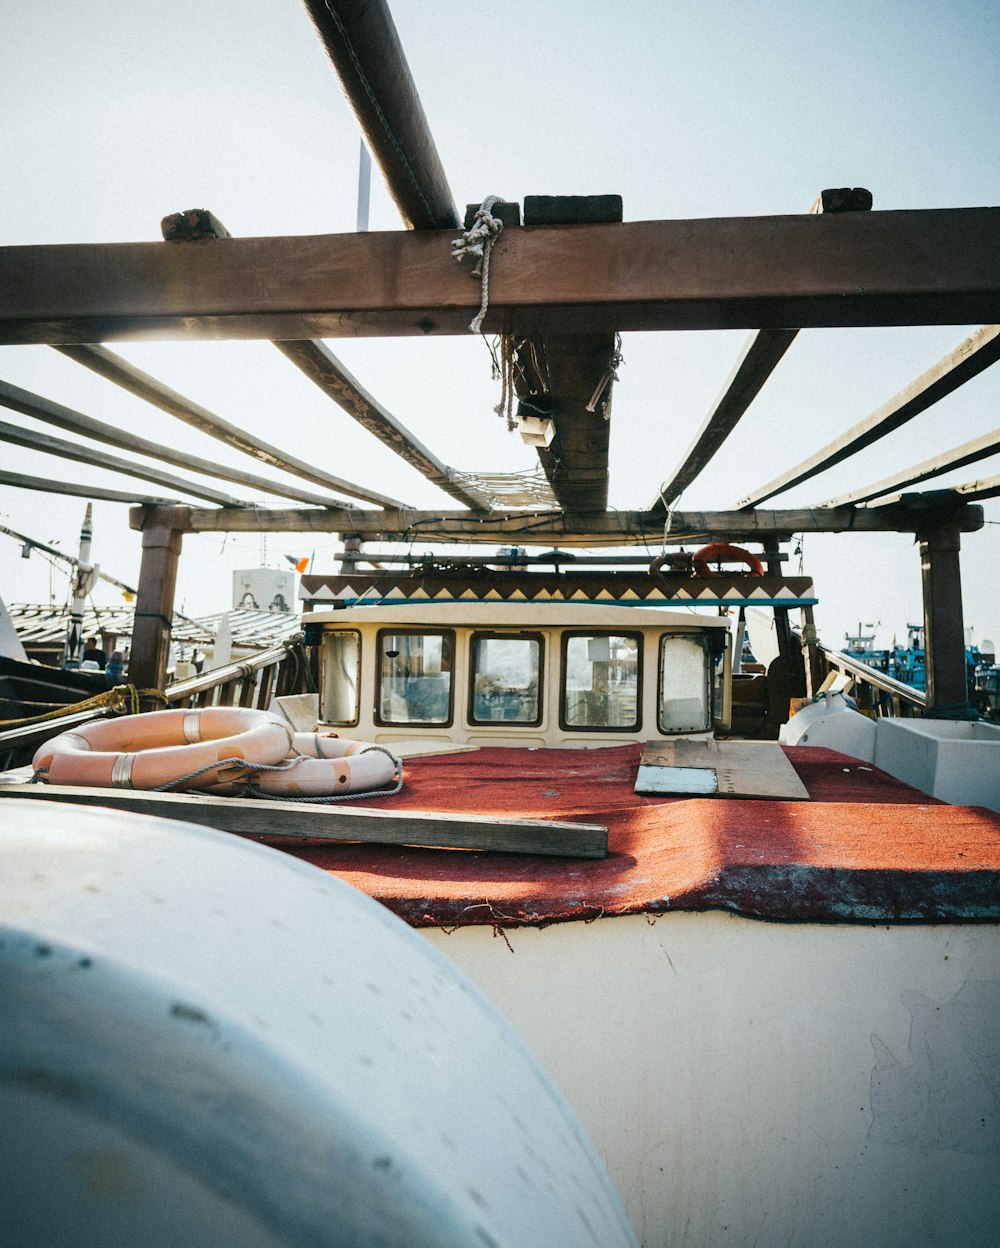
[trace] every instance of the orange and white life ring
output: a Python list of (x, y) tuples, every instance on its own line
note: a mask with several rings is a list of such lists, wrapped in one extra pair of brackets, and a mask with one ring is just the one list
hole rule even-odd
[(764, 570), (761, 560), (753, 553), (743, 548), (724, 543), (713, 543), (702, 548), (692, 556), (692, 567), (695, 575), (701, 577), (711, 577), (719, 575), (709, 567), (709, 563), (727, 560), (746, 562), (749, 568), (749, 576), (764, 576)]
[(382, 788), (397, 779), (399, 760), (386, 750), (368, 743), (337, 736), (313, 733), (293, 735), (292, 750), (276, 769), (256, 771), (211, 785), (207, 792), (226, 795), (261, 793), (269, 796), (295, 798), (348, 795)]
[[(165, 710), (89, 723), (63, 733), (42, 745), (33, 758), (33, 768), (39, 779), (51, 784), (152, 790), (167, 786), (207, 766), (231, 759), (266, 765), (278, 764), (293, 745), (293, 732), (287, 724), (264, 711), (233, 707), (210, 708)], [(177, 789), (206, 789), (219, 773), (213, 770), (177, 785)]]

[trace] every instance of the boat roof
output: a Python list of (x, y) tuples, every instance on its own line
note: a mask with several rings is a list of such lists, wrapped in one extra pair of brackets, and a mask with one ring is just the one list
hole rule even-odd
[(485, 628), (546, 627), (631, 630), (656, 627), (686, 630), (711, 630), (729, 628), (728, 618), (682, 611), (558, 602), (504, 602), (481, 600), (473, 602), (381, 603), (377, 605), (358, 605), (325, 611), (313, 611), (303, 616), (303, 623), (348, 625), (360, 623), (407, 626), (469, 626)]

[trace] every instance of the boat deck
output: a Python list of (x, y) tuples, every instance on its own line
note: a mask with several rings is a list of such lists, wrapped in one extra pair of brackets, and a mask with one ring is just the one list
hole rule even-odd
[(1000, 815), (981, 808), (945, 805), (873, 767), (828, 749), (786, 746), (785, 753), (809, 793), (810, 802), (638, 796), (633, 790), (642, 745), (632, 744), (590, 751), (484, 748), (476, 752), (408, 760), (404, 790), (395, 797), (355, 803), (372, 808), (426, 810), (601, 823), (609, 827), (609, 856), (601, 860), (555, 859), (541, 856), (368, 845), (306, 845), (278, 837), (258, 837), (360, 888), (415, 926), (518, 925), (641, 913), (721, 909), (764, 919), (864, 923), (994, 921), (1000, 916)]

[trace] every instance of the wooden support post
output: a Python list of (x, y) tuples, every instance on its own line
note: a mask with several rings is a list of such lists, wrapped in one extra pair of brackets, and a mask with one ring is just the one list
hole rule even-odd
[(965, 642), (959, 553), (961, 525), (957, 518), (947, 517), (926, 525), (918, 534), (921, 558), (925, 637), (926, 695), (928, 708), (965, 703), (968, 699), (965, 658)]
[(183, 506), (134, 509), (130, 517), (131, 526), (143, 531), (143, 548), (128, 671), (128, 681), (139, 688), (165, 688), (176, 581), (183, 533), (190, 525), (190, 508)]
[(802, 648), (804, 653), (805, 679), (805, 696), (814, 697), (825, 676), (817, 642), (817, 636), (813, 608), (807, 606), (802, 608)]
[[(788, 608), (774, 607), (774, 613), (776, 638), (779, 651), (778, 658), (772, 662), (768, 669), (768, 714), (770, 725), (776, 736), (778, 727), (788, 719), (791, 698), (804, 696), (806, 691), (805, 674), (802, 653), (792, 634)], [(767, 560), (768, 574), (781, 575), (780, 560)]]

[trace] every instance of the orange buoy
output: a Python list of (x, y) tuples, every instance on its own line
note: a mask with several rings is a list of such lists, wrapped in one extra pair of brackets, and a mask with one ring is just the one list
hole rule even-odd
[(713, 543), (702, 548), (692, 556), (692, 565), (695, 575), (701, 577), (710, 577), (719, 575), (708, 566), (710, 562), (726, 560), (740, 561), (746, 563), (752, 576), (764, 576), (764, 569), (760, 559), (753, 553), (743, 548), (724, 543)]
[[(233, 759), (267, 765), (279, 763), (292, 747), (293, 733), (287, 724), (264, 711), (234, 707), (165, 710), (89, 723), (63, 733), (42, 745), (33, 757), (33, 768), (39, 779), (51, 784), (151, 790), (163, 787), (219, 762)], [(205, 789), (219, 774), (211, 770), (185, 781), (176, 787)]]

